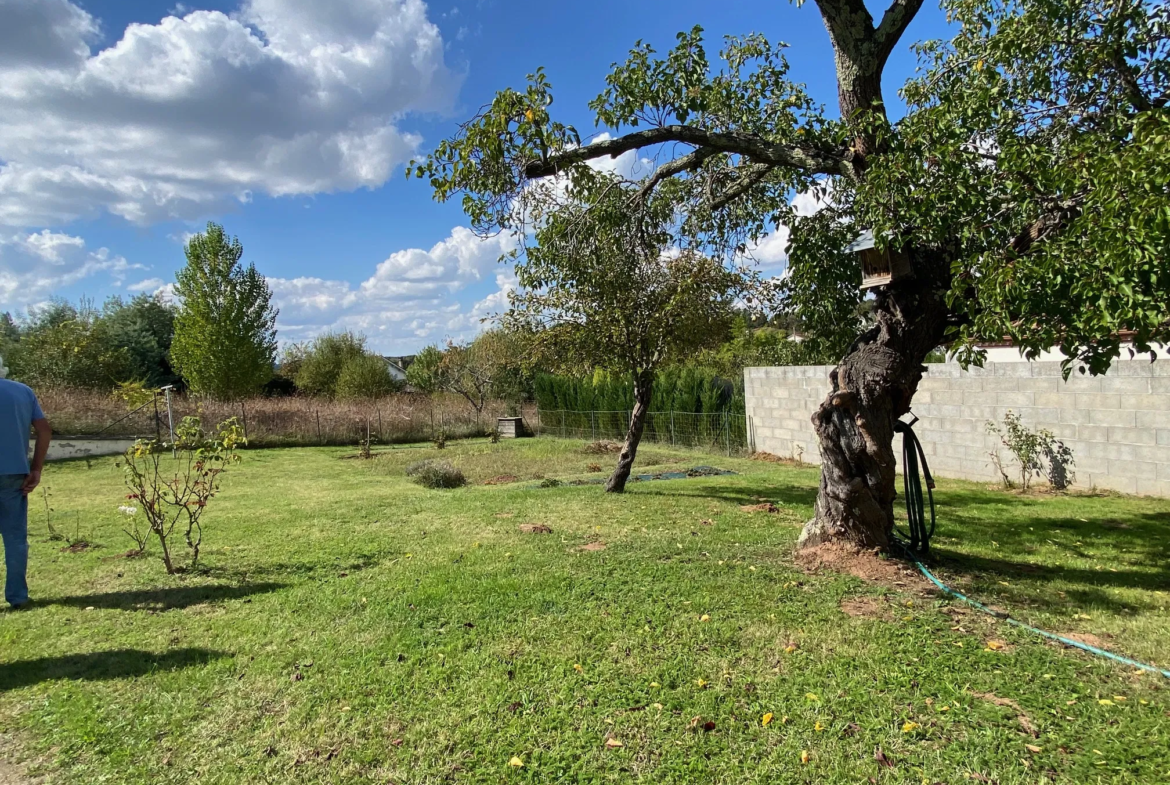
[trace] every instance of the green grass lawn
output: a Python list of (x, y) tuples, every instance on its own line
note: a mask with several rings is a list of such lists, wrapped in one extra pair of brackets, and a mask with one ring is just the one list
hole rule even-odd
[[(585, 454), (579, 441), (536, 440), (452, 444), (444, 453), (476, 484), (454, 491), (428, 491), (405, 481), (404, 466), (439, 452), (398, 447), (367, 463), (334, 448), (248, 451), (208, 510), (203, 566), (195, 573), (168, 578), (157, 558), (122, 559), (131, 542), (120, 531), (121, 476), (112, 459), (51, 465), (45, 475), (57, 530), (80, 533), (101, 547), (73, 553), (47, 538), (41, 497), (32, 499), (30, 582), (37, 606), (0, 616), (0, 730), (37, 771), (60, 783), (495, 783), (518, 782), (789, 783), (1170, 782), (1170, 704), (1167, 680), (1051, 644), (938, 596), (910, 579), (885, 587), (836, 573), (807, 574), (795, 568), (790, 551), (815, 497), (817, 470), (657, 448), (645, 449), (639, 468), (716, 465), (737, 475), (636, 483), (621, 497), (594, 486), (536, 487), (538, 477), (582, 478), (614, 456)], [(1107, 649), (1170, 666), (1170, 501), (1116, 496), (1018, 496), (970, 483), (941, 481), (936, 567), (941, 578), (1046, 630), (1094, 635)], [(739, 510), (763, 498), (781, 507), (776, 515)], [(552, 534), (521, 534), (524, 523), (546, 524)], [(515, 475), (514, 484), (482, 485), (498, 475)]]

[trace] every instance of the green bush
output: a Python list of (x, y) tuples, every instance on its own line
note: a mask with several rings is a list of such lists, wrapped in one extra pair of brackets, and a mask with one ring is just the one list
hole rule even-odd
[(401, 389), (401, 384), (391, 376), (387, 362), (381, 357), (371, 354), (363, 354), (346, 360), (336, 381), (335, 388), (335, 397), (341, 399), (374, 399), (383, 397)]
[(446, 461), (436, 460), (425, 460), (409, 465), (406, 470), (406, 475), (414, 482), (427, 488), (436, 489), (448, 489), (461, 487), (466, 484), (466, 478), (459, 469)]
[(364, 338), (349, 332), (326, 333), (316, 338), (301, 351), (296, 363), (295, 382), (299, 390), (310, 395), (320, 395), (333, 398), (337, 393), (337, 386), (344, 368), (350, 362), (361, 358), (366, 355)]

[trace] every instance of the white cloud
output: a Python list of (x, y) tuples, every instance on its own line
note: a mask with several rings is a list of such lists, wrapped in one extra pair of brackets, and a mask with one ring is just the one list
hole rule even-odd
[(164, 287), (164, 281), (160, 278), (152, 277), (127, 286), (126, 290), (130, 292), (156, 292)]
[(40, 302), (59, 289), (104, 272), (109, 283), (120, 285), (129, 271), (145, 269), (140, 265), (131, 264), (121, 256), (112, 255), (106, 247), (87, 252), (83, 238), (45, 230), (34, 233), (0, 233), (0, 306), (5, 308), (24, 307)]
[(421, 0), (245, 0), (237, 14), (174, 8), (185, 16), (168, 16), (155, 25), (131, 24), (108, 49), (90, 52), (99, 23), (68, 0), (26, 0), (0, 4), (0, 226), (50, 226), (107, 211), (141, 224), (172, 218), (197, 218), (258, 193), (281, 196), (380, 186), (416, 150), (421, 138), (396, 125), (407, 112), (442, 111), (450, 106), (459, 82), (443, 62), (443, 40)]
[[(268, 279), (280, 312), (278, 324), (281, 340), (286, 343), (308, 339), (327, 330), (352, 330), (366, 334), (373, 349), (391, 353), (417, 350), (420, 343), (469, 338), (481, 329), (481, 318), (506, 309), (507, 292), (517, 285), (510, 268), (505, 272), (496, 266), (501, 255), (517, 247), (516, 239), (505, 234), (482, 240), (465, 227), (455, 227), (449, 236), (427, 250), (416, 248), (396, 251), (379, 264), (368, 278), (356, 286), (346, 281), (309, 277)], [(458, 295), (487, 277), (495, 268), (498, 291), (466, 307)]]
[[(781, 224), (771, 233), (749, 245), (745, 256), (756, 262), (766, 271), (782, 272), (787, 266), (789, 241), (791, 232), (787, 225)], [(818, 212), (832, 201), (831, 182), (826, 181), (823, 192), (817, 193), (810, 190), (797, 193), (789, 202), (797, 216), (810, 216)]]

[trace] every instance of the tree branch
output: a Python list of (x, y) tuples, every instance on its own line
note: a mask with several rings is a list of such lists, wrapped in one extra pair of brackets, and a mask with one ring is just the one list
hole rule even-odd
[(763, 164), (757, 164), (752, 166), (736, 181), (718, 196), (710, 200), (710, 208), (713, 212), (719, 210), (745, 193), (752, 187), (757, 184), (773, 170), (774, 166)]
[(719, 153), (717, 149), (704, 147), (697, 149), (658, 168), (642, 187), (635, 198), (639, 200), (645, 200), (659, 183), (679, 173), (696, 170), (705, 160)]
[(878, 52), (879, 62), (883, 64), (922, 5), (923, 0), (894, 0), (883, 16), (875, 31), (874, 39)]
[(846, 174), (850, 172), (844, 151), (827, 151), (813, 147), (774, 143), (757, 136), (730, 132), (715, 132), (684, 125), (667, 125), (630, 133), (614, 139), (602, 141), (565, 151), (538, 161), (532, 161), (523, 168), (525, 177), (533, 179), (554, 175), (575, 164), (604, 157), (616, 157), (625, 152), (668, 142), (679, 142), (718, 152), (742, 155), (754, 161), (792, 168), (812, 174)]

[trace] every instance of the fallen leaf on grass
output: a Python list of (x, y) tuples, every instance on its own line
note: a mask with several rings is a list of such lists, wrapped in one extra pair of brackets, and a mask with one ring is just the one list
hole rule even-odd
[(810, 753), (806, 750), (802, 750), (800, 758), (802, 764), (807, 764), (810, 759)]
[(578, 550), (589, 552), (598, 552), (606, 549), (606, 544), (599, 542), (592, 542), (581, 546)]
[(987, 649), (995, 651), (998, 650), (1003, 649), (1005, 645), (1002, 641), (994, 640), (989, 640), (986, 644)]
[(765, 503), (753, 505), (744, 505), (740, 507), (740, 511), (751, 513), (758, 512), (773, 513), (777, 513), (780, 511), (777, 506), (769, 502)]
[(1025, 746), (1028, 751), (1032, 753), (1040, 753), (1042, 750), (1042, 748), (1036, 745), (1030, 744), (1026, 744)]
[(902, 727), (902, 733), (910, 733), (920, 727), (918, 723), (910, 721), (906, 721)]
[(606, 740), (605, 745), (608, 748), (620, 748), (624, 746), (623, 742), (615, 738), (612, 737)]
[(700, 617), (699, 621), (702, 622), (706, 622), (710, 620), (710, 616), (708, 614), (704, 614)]
[(714, 521), (710, 519), (702, 519), (701, 521), (700, 519), (700, 524), (706, 526), (712, 526), (714, 525)]
[(1114, 705), (1113, 701), (1106, 699), (1099, 699), (1098, 704), (1106, 706), (1110, 706)]
[(814, 730), (817, 732), (822, 732), (825, 730), (825, 726), (819, 721), (814, 724)]
[(774, 714), (769, 712), (764, 714), (761, 721), (763, 726), (769, 725), (773, 719)]
[(573, 664), (573, 669), (578, 672), (583, 672), (583, 668), (584, 667), (579, 664)]
[(517, 756), (513, 756), (509, 761), (509, 765), (513, 767), (519, 768), (525, 765), (521, 758)]
[(893, 762), (889, 760), (880, 747), (875, 747), (874, 758), (879, 764), (887, 768), (894, 768)]
[(788, 654), (792, 654), (797, 650), (797, 646), (794, 644), (789, 644), (784, 648), (784, 652)]
[(391, 746), (400, 747), (405, 741), (401, 738), (395, 738), (390, 741)]
[(701, 688), (705, 688), (709, 683), (705, 680), (701, 678), (696, 680), (697, 687)]
[(806, 699), (814, 701), (821, 701), (818, 695), (814, 693), (808, 692), (810, 693), (806, 693)]
[(548, 526), (543, 524), (521, 524), (518, 528), (521, 533), (532, 534), (548, 534), (552, 533), (552, 529)]

